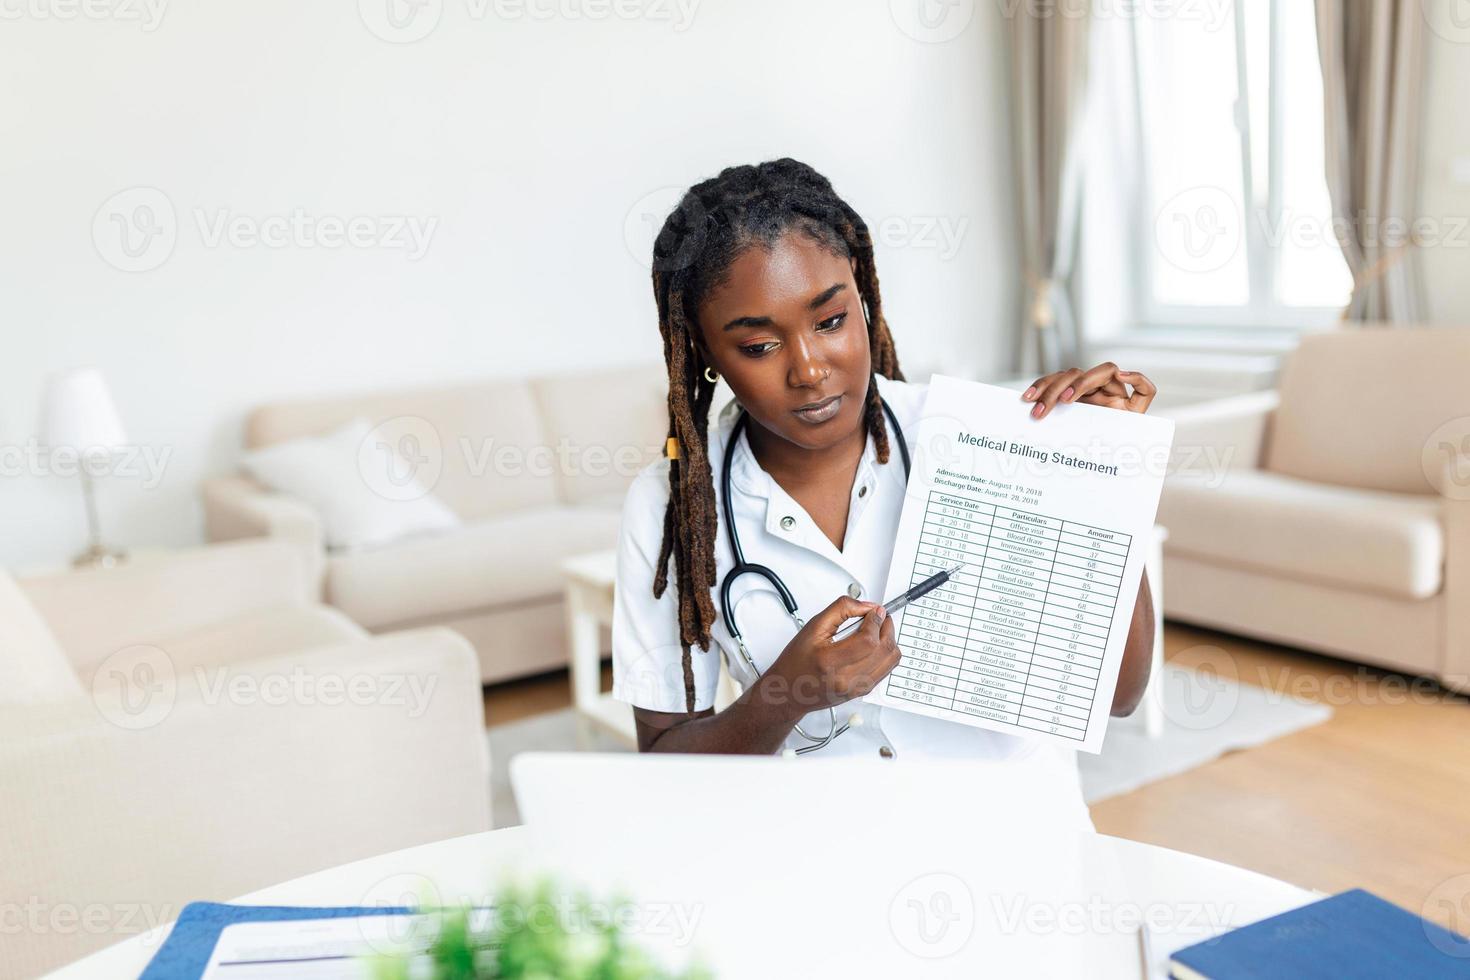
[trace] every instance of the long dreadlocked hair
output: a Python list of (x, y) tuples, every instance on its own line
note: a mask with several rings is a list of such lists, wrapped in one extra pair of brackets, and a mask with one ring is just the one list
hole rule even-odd
[[(684, 688), (688, 711), (695, 710), (692, 644), (708, 651), (716, 613), (712, 596), (716, 575), (717, 510), (707, 442), (708, 417), (716, 383), (708, 380), (695, 341), (698, 333), (697, 310), (701, 300), (727, 277), (731, 263), (750, 246), (769, 249), (787, 231), (799, 231), (833, 253), (855, 260), (855, 280), (866, 314), (869, 343), (874, 372), (898, 381), (903, 379), (883, 310), (868, 226), (816, 170), (791, 158), (729, 168), (713, 178), (692, 186), (666, 220), (654, 244), (652, 278), (668, 374), (668, 436), (677, 439), (678, 452), (670, 458), (670, 491), (652, 594), (661, 598), (668, 584), (668, 561), (672, 554), (676, 574)], [(889, 444), (877, 384), (870, 378), (865, 407), (865, 425), (874, 438), (879, 462), (888, 462)]]

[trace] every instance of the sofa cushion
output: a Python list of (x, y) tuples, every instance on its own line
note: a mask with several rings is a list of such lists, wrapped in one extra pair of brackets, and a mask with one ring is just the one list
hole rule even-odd
[(64, 651), (43, 619), (9, 574), (0, 568), (0, 704), (26, 704), (56, 701), (83, 695), (84, 691)]
[(1470, 386), (1464, 382), (1470, 359), (1470, 330), (1459, 328), (1359, 328), (1306, 337), (1284, 363), (1279, 385), (1280, 401), (1273, 420), (1262, 468), (1285, 475), (1337, 485), (1410, 493), (1433, 492), (1425, 471), (1426, 460), (1440, 466), (1439, 448), (1431, 437), (1444, 423), (1470, 416)]
[(368, 419), (358, 419), (323, 435), (295, 438), (249, 451), (242, 456), (242, 468), (261, 484), (308, 504), (319, 519), (327, 547), (344, 549), (382, 544), (415, 533), (443, 530), (458, 525), (458, 516), (416, 479), (416, 464), (405, 460), (390, 443), (382, 443)]
[(329, 601), (365, 627), (376, 628), (465, 612), (555, 599), (563, 593), (563, 580), (557, 564), (565, 557), (615, 546), (620, 513), (605, 508), (547, 507), (480, 521), (434, 537), (406, 540), (376, 549), (329, 557), (326, 588)]
[(241, 661), (266, 659), (325, 647), (366, 637), (368, 633), (340, 611), (315, 604), (284, 604), (260, 609), (166, 639), (154, 645), (168, 653), (176, 670), (187, 672), (196, 667), (215, 667)]
[(556, 477), (559, 501), (564, 504), (580, 504), (614, 494), (621, 501), (636, 474), (661, 454), (668, 426), (666, 369), (660, 364), (539, 378), (531, 382), (548, 436), (556, 442), (558, 454)]
[(1444, 559), (1443, 533), (1439, 517), (1440, 498), (1331, 486), (1260, 471), (1232, 471), (1218, 487), (1201, 482), (1169, 479), (1161, 499), (1157, 521), (1168, 529), (1167, 551), (1293, 578), (1298, 578), (1413, 599), (1424, 599), (1437, 593), (1441, 587)]
[(373, 422), (374, 436), (416, 462), (415, 475), (422, 485), (466, 521), (557, 503), (554, 446), (550, 445), (530, 385), (525, 381), (505, 380), (419, 391), (394, 392), (267, 405), (253, 412), (247, 424), (246, 445), (253, 448), (331, 430), (361, 416)]

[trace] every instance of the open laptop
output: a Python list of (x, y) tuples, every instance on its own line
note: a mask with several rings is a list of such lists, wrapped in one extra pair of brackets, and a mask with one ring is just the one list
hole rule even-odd
[(1099, 892), (1121, 894), (1121, 872), (1088, 848), (1091, 825), (1077, 816), (1075, 791), (1040, 779), (1023, 765), (965, 761), (795, 760), (780, 757), (524, 753), (511, 760), (511, 780), (539, 865), (594, 892), (631, 894), (661, 926), (640, 938), (675, 963), (702, 959), (720, 976), (747, 976), (758, 970), (785, 976), (1089, 976), (1136, 975), (1135, 936), (1070, 927)]

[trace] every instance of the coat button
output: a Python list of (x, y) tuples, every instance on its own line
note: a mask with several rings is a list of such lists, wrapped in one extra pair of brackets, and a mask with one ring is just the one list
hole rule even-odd
[(868, 489), (867, 485), (863, 485), (859, 487), (858, 496), (861, 497), (865, 497)]
[(890, 746), (884, 745), (879, 748), (878, 753), (882, 759), (890, 759), (894, 757), (894, 751)]
[(783, 516), (780, 521), (780, 526), (785, 530), (791, 530), (795, 524), (795, 519), (791, 516)]
[(848, 586), (847, 593), (851, 598), (855, 599), (859, 598), (861, 591), (861, 587), (858, 583), (854, 582)]

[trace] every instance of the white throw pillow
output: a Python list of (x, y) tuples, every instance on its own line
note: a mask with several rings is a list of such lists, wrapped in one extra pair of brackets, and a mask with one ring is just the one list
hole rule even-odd
[(0, 704), (23, 704), (53, 702), (81, 696), (85, 693), (70, 663), (48, 626), (8, 573), (0, 569)]
[(376, 440), (367, 444), (374, 427), (367, 419), (358, 419), (335, 431), (319, 436), (291, 440), (245, 453), (242, 463), (244, 470), (265, 486), (305, 501), (319, 513), (328, 548), (349, 549), (383, 544), (413, 533), (444, 529), (459, 525), (458, 517), (415, 478), (409, 464), (391, 448)]

